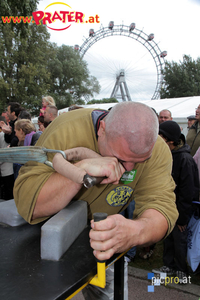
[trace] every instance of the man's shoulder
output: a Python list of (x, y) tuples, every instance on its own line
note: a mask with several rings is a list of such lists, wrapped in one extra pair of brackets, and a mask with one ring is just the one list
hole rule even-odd
[(196, 133), (198, 128), (198, 121), (197, 121), (188, 129), (188, 133), (187, 136), (191, 134)]
[(143, 163), (137, 165), (138, 169), (142, 169), (147, 172), (149, 169), (152, 173), (154, 169), (155, 170), (167, 169), (172, 167), (172, 156), (171, 152), (169, 148), (162, 138), (159, 135), (158, 137), (155, 144), (153, 149), (152, 154), (149, 160), (148, 160)]
[(148, 165), (151, 165), (151, 168), (159, 168), (162, 166), (171, 165), (172, 163), (172, 154), (168, 146), (163, 139), (159, 136), (158, 136), (152, 152), (152, 155), (148, 162), (149, 162)]
[[(91, 113), (92, 113), (93, 109), (88, 109), (84, 108), (70, 111), (62, 114), (56, 118), (54, 120), (44, 131), (40, 137), (37, 142), (37, 146), (41, 146), (52, 149), (55, 149), (59, 147), (64, 147), (64, 149), (68, 149), (70, 143), (70, 148), (72, 148), (77, 146), (80, 140), (84, 142), (86, 148), (87, 140), (91, 140), (89, 136), (94, 136), (95, 134)], [(55, 139), (57, 144), (53, 140)]]
[(55, 123), (60, 120), (62, 120), (69, 121), (74, 120), (78, 118), (82, 118), (86, 117), (91, 116), (91, 115), (94, 110), (94, 107), (93, 109), (91, 108), (85, 108), (81, 109), (74, 110), (67, 112), (63, 113), (56, 118), (55, 119), (53, 122)]
[(152, 156), (155, 152), (160, 154), (160, 151), (163, 151), (167, 153), (171, 154), (171, 151), (170, 151), (168, 146), (164, 140), (158, 135), (156, 142), (154, 146)]

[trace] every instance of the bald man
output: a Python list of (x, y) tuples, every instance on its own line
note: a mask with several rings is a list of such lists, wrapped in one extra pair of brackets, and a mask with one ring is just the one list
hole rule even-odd
[(160, 124), (166, 121), (172, 120), (172, 115), (170, 111), (166, 109), (165, 109), (161, 111), (160, 111), (158, 119), (159, 120), (159, 124)]
[(50, 124), (58, 115), (58, 110), (56, 106), (52, 105), (47, 105), (47, 106), (44, 112), (44, 120), (45, 122)]
[[(172, 161), (170, 151), (162, 139), (158, 137), (158, 121), (154, 112), (146, 105), (134, 102), (117, 103), (110, 112), (93, 109), (81, 109), (68, 112), (56, 118), (53, 123), (49, 125), (41, 136), (36, 145), (50, 149), (65, 150), (78, 147), (90, 148), (89, 153), (81, 154), (79, 161), (73, 164), (73, 172), (68, 173), (69, 162), (65, 161), (60, 154), (48, 153), (48, 160), (53, 162), (55, 170), (44, 164), (30, 161), (23, 166), (15, 183), (14, 192), (14, 198), (19, 212), (29, 223), (33, 224), (43, 221), (61, 210), (73, 199), (79, 199), (87, 201), (89, 206), (88, 216), (92, 220), (92, 214), (99, 211), (108, 213), (109, 217), (98, 224), (91, 223), (92, 229), (90, 233), (91, 245), (94, 249), (94, 254), (97, 258), (102, 260), (110, 258), (116, 252), (121, 252), (136, 245), (147, 245), (158, 241), (172, 231), (178, 215), (175, 203), (174, 188), (174, 183), (171, 176)], [(83, 187), (83, 178), (86, 173), (90, 175), (105, 178), (101, 183), (89, 189)], [(134, 220), (128, 220), (118, 213), (127, 207), (131, 201), (135, 201)], [(127, 185), (123, 183), (127, 175), (130, 179)], [(76, 175), (70, 179), (72, 173)], [(138, 117), (141, 121), (138, 126)]]

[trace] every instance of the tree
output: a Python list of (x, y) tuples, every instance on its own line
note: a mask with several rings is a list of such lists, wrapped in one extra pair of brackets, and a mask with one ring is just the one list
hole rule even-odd
[(33, 113), (37, 112), (41, 103), (42, 95), (46, 93), (50, 85), (50, 74), (47, 70), (47, 57), (53, 55), (48, 39), (50, 37), (46, 29), (46, 26), (37, 26), (30, 24), (28, 28), (28, 37), (25, 38), (15, 34), (15, 32), (11, 30), (9, 24), (4, 24), (2, 29), (0, 32), (1, 39), (0, 44), (0, 89), (2, 100), (1, 102), (5, 105), (11, 101), (19, 102)]
[(171, 63), (167, 62), (163, 73), (164, 79), (164, 86), (161, 91), (161, 98), (174, 98), (181, 97), (196, 96), (200, 95), (200, 85), (199, 87), (200, 79), (200, 57), (195, 62), (190, 56), (184, 55), (183, 58), (183, 62), (177, 63), (173, 61)]
[(93, 93), (99, 93), (100, 88), (99, 84), (97, 80), (94, 76), (90, 76), (88, 71), (87, 64), (80, 56), (78, 52), (69, 46), (63, 45), (59, 47), (54, 43), (54, 49), (56, 54), (53, 60), (49, 60), (48, 66), (48, 70), (51, 74), (51, 85), (49, 91), (49, 93), (54, 95), (57, 105), (59, 102), (58, 108), (60, 109), (64, 107), (69, 106), (74, 103), (79, 104), (81, 103), (84, 104), (83, 98), (88, 99), (86, 98), (93, 95)]
[[(27, 16), (31, 16), (33, 11), (37, 10), (37, 5), (39, 2), (39, 0), (19, 0), (21, 1), (15, 0), (4, 0), (0, 2), (0, 8), (1, 16), (13, 16), (18, 17), (22, 16), (26, 17)], [(15, 32), (15, 35), (19, 35), (22, 37), (27, 37), (28, 35), (28, 23), (21, 22), (19, 23), (10, 22), (9, 24), (5, 24), (10, 27), (11, 31)], [(1, 20), (1, 25), (2, 23), (2, 18)]]
[[(0, 24), (0, 109), (3, 110), (10, 101), (15, 101), (21, 104), (33, 114), (38, 114), (40, 108), (43, 95), (50, 95), (55, 99), (57, 107), (60, 109), (74, 103), (85, 103), (84, 98), (99, 92), (100, 88), (99, 84), (95, 77), (90, 76), (86, 63), (81, 58), (78, 52), (71, 47), (63, 45), (59, 48), (56, 44), (49, 41), (50, 37), (46, 25), (38, 25), (31, 23), (16, 22), (4, 23), (2, 18)], [(34, 0), (24, 0), (20, 1), (14, 0), (6, 0), (0, 2), (1, 13), (4, 17), (9, 16), (31, 16), (32, 12), (36, 10), (38, 1)]]
[[(16, 22), (4, 23), (2, 18), (1, 20), (0, 25), (0, 83), (1, 109), (3, 110), (9, 101), (14, 101), (19, 102), (33, 113), (38, 110), (37, 98), (39, 97), (40, 104), (41, 106), (41, 95), (49, 88), (50, 76), (46, 70), (47, 63), (46, 61), (46, 57), (49, 53), (49, 47), (50, 43), (48, 41), (50, 37), (45, 26), (35, 26), (31, 23)], [(30, 16), (34, 10), (36, 10), (38, 1), (32, 0), (13, 1), (8, 0), (0, 2), (2, 16)]]

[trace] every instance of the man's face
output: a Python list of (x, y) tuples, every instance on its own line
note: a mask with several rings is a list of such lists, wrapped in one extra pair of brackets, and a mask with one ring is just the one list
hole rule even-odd
[(172, 150), (176, 147), (172, 144), (175, 143), (173, 141), (169, 141), (161, 134), (159, 134), (166, 143), (171, 151)]
[(7, 108), (7, 115), (10, 120), (15, 120), (16, 119), (15, 112), (11, 112), (10, 107), (9, 105)]
[(189, 128), (194, 124), (196, 120), (194, 120), (188, 119), (188, 128)]
[(150, 158), (152, 153), (152, 150), (147, 153), (141, 155), (133, 153), (129, 148), (127, 141), (122, 137), (121, 137), (114, 141), (107, 141), (106, 136), (105, 138), (99, 137), (98, 139), (98, 143), (100, 154), (103, 156), (112, 157), (116, 157), (126, 170), (126, 171), (130, 171), (135, 168), (134, 167), (136, 163), (141, 163)]
[(196, 109), (196, 114), (195, 115), (196, 119), (200, 124), (200, 104)]
[(44, 112), (44, 121), (48, 123), (51, 121), (50, 116), (49, 109), (48, 106)]
[(169, 111), (165, 110), (164, 110), (160, 112), (159, 115), (159, 124), (160, 124), (166, 121), (171, 120), (172, 120), (171, 116)]

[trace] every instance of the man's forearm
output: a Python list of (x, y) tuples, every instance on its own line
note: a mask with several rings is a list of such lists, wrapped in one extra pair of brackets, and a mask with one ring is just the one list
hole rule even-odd
[(150, 245), (157, 242), (162, 239), (166, 235), (168, 228), (168, 223), (166, 219), (159, 211), (152, 209), (147, 209), (136, 221), (137, 225), (139, 229), (139, 232), (137, 245), (146, 246)]
[(32, 217), (32, 220), (40, 217), (47, 217), (52, 215), (58, 212), (62, 209), (67, 206), (68, 202), (69, 203), (82, 187), (82, 185), (74, 182), (63, 176), (58, 173), (53, 173), (46, 182), (43, 186), (38, 196)]

